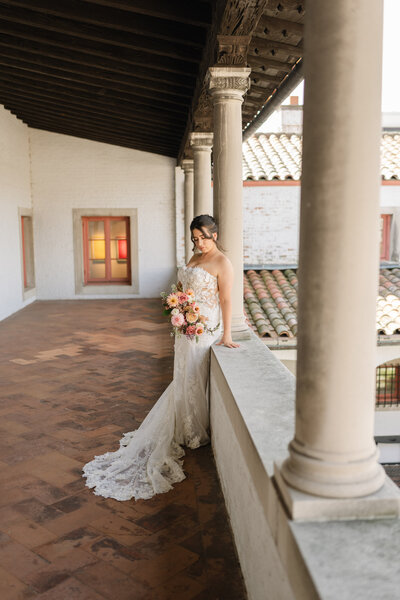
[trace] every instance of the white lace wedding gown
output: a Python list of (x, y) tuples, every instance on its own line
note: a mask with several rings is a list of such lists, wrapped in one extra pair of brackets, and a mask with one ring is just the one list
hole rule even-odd
[[(97, 495), (118, 500), (141, 499), (148, 499), (157, 494), (169, 491), (174, 483), (182, 481), (185, 477), (182, 467), (183, 445), (194, 449), (209, 442), (209, 413), (208, 398), (210, 345), (220, 336), (220, 329), (213, 334), (203, 334), (198, 343), (183, 336), (175, 339), (174, 370), (173, 380), (160, 397), (138, 429), (124, 435), (120, 442), (120, 450), (97, 456), (83, 468), (83, 476), (87, 478), (86, 484)], [(220, 309), (217, 282), (217, 278), (199, 266), (193, 267), (183, 266), (178, 271), (178, 278), (182, 283), (184, 289), (193, 288), (200, 311), (207, 319), (207, 325), (213, 329), (220, 321)]]

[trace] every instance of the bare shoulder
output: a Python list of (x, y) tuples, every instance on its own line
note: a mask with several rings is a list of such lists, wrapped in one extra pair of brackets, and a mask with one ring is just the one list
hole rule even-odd
[(233, 273), (233, 269), (232, 264), (228, 257), (222, 253), (218, 256), (217, 260), (217, 264), (218, 274), (223, 276), (229, 274)]
[(193, 254), (186, 266), (194, 266), (198, 263), (197, 256), (196, 254)]

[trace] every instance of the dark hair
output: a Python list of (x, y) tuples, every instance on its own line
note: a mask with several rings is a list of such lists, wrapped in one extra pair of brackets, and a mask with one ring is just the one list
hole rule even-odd
[[(205, 214), (197, 216), (193, 219), (190, 225), (191, 237), (193, 244), (193, 251), (195, 250), (195, 246), (193, 236), (193, 230), (196, 229), (201, 230), (205, 238), (209, 239), (213, 239), (213, 234), (216, 233), (218, 234), (218, 227), (217, 223), (213, 217)], [(219, 244), (218, 239), (214, 241), (219, 251), (224, 251), (223, 247)]]

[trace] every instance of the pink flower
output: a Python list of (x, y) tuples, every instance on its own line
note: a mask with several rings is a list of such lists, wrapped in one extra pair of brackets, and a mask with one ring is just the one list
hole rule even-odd
[(179, 301), (180, 304), (184, 304), (184, 303), (188, 302), (188, 298), (187, 294), (183, 293), (179, 293), (178, 297)]
[(202, 324), (198, 324), (196, 327), (196, 335), (198, 335), (198, 336), (203, 334), (204, 332), (204, 326)]
[(196, 331), (196, 326), (192, 325), (189, 325), (186, 329), (186, 335), (188, 336), (195, 335)]
[(192, 304), (192, 310), (196, 313), (198, 314), (200, 311), (200, 307), (196, 304)]
[(190, 312), (190, 311), (186, 313), (186, 318), (187, 322), (192, 324), (197, 322), (196, 321), (198, 320), (198, 316), (193, 312)]
[(191, 302), (193, 302), (195, 299), (195, 295), (193, 290), (191, 289), (187, 289), (185, 292), (188, 297), (188, 301)]
[(176, 315), (172, 315), (171, 320), (172, 325), (175, 327), (180, 327), (184, 324), (185, 320), (183, 314), (180, 313)]
[(167, 303), (169, 306), (169, 307), (173, 308), (177, 306), (179, 302), (177, 294), (171, 293), (167, 298)]

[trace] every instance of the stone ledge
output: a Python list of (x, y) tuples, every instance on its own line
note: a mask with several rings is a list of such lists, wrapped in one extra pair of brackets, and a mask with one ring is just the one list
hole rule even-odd
[(367, 496), (347, 499), (335, 498), (323, 498), (304, 493), (289, 486), (282, 477), (280, 470), (281, 464), (275, 463), (274, 475), (286, 507), (293, 520), (305, 520), (318, 521), (325, 520), (398, 518), (400, 514), (400, 489), (386, 476), (384, 486), (375, 493)]
[[(400, 518), (375, 518), (369, 509), (344, 520), (332, 520), (332, 515), (321, 520), (293, 521), (288, 516), (286, 507), (273, 475), (274, 463), (283, 461), (287, 456), (287, 445), (293, 436), (294, 426), (294, 377), (255, 335), (251, 339), (241, 342), (240, 349), (235, 351), (219, 346), (212, 346), (211, 377), (212, 442), (216, 461), (250, 600), (260, 600), (271, 597), (281, 600), (338, 600), (347, 600), (397, 597), (400, 584), (400, 573), (396, 559), (400, 552)], [(389, 479), (373, 503), (378, 504), (380, 495), (393, 490), (394, 485)]]

